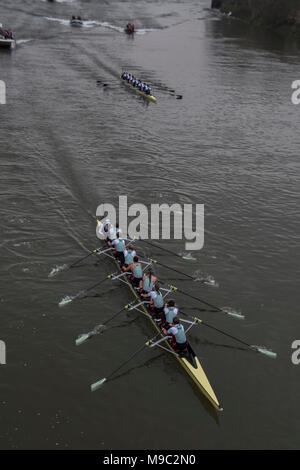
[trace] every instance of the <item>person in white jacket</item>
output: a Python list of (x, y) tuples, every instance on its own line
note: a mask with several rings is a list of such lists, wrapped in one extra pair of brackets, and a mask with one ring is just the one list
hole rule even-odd
[(121, 230), (117, 227), (113, 227), (115, 226), (111, 223), (110, 219), (106, 219), (104, 224), (101, 224), (98, 229), (97, 232), (98, 237), (103, 239), (103, 238), (111, 242), (117, 238), (117, 233), (121, 233)]

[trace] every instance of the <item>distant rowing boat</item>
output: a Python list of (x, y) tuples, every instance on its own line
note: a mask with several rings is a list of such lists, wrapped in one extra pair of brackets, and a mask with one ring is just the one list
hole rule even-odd
[(83, 21), (82, 20), (77, 18), (78, 19), (71, 19), (70, 21), (70, 25), (72, 26), (79, 27), (83, 25)]
[(6, 48), (10, 48), (15, 46), (16, 42), (11, 32), (9, 31), (4, 31), (1, 26), (2, 26), (0, 22), (0, 47)]
[(134, 33), (135, 31), (135, 27), (133, 23), (128, 23), (124, 30), (126, 34), (130, 34), (129, 35)]
[(145, 98), (155, 103), (156, 103), (157, 99), (152, 95), (148, 95), (145, 93), (139, 90), (138, 88), (134, 87), (129, 83), (125, 80), (120, 77), (121, 82), (126, 86), (136, 93), (136, 94), (140, 95)]

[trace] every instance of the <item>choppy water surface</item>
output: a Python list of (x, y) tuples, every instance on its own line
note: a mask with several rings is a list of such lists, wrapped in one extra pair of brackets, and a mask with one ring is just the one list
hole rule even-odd
[[(14, 30), (18, 41), (15, 51), (0, 51), (0, 79), (7, 83), (7, 105), (1, 108), (1, 303), (0, 338), (7, 344), (7, 365), (1, 366), (0, 405), (1, 423), (0, 448), (43, 448), (128, 449), (298, 448), (298, 421), (299, 371), (290, 361), (292, 340), (297, 339), (299, 301), (297, 252), (299, 239), (299, 108), (291, 104), (291, 83), (299, 77), (299, 50), (272, 33), (259, 31), (209, 11), (209, 1), (137, 2), (63, 0), (54, 2), (17, 0), (12, 3), (1, 1), (1, 22)], [(171, 357), (157, 350), (143, 353), (124, 369), (119, 377), (92, 395), (88, 385), (107, 374), (153, 334), (145, 319), (133, 313), (118, 317), (104, 334), (77, 348), (74, 342), (78, 334), (88, 332), (132, 299), (126, 289), (107, 284), (95, 291), (102, 296), (87, 298), (59, 310), (58, 301), (96, 282), (113, 269), (109, 258), (97, 267), (91, 264), (47, 278), (53, 267), (72, 262), (96, 246), (94, 214), (101, 202), (117, 203), (119, 194), (128, 196), (129, 203), (205, 203), (205, 247), (196, 253), (197, 263), (182, 262), (166, 253), (144, 247), (142, 253), (156, 256), (164, 263), (218, 282), (218, 287), (203, 286), (160, 268), (159, 276), (177, 283), (180, 287), (215, 304), (240, 309), (246, 316), (244, 323), (202, 309), (195, 312), (218, 327), (257, 345), (266, 345), (279, 353), (276, 362), (250, 352), (207, 329), (194, 329), (190, 337), (225, 411), (218, 418), (200, 397)], [(146, 102), (123, 87), (117, 77), (125, 67), (152, 85), (157, 101), (156, 105)], [(84, 28), (71, 29), (67, 22), (72, 14), (83, 16)], [(197, 303), (179, 295), (178, 304), (194, 314)], [(138, 30), (134, 38), (126, 36), (122, 30), (127, 21), (134, 21)], [(183, 242), (172, 242), (171, 249), (183, 252)]]

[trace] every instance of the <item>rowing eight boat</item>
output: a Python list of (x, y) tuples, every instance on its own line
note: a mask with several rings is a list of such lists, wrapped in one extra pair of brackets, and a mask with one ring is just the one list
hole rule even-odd
[[(188, 351), (183, 355), (178, 355), (167, 340), (165, 339), (164, 344), (168, 350), (177, 360), (179, 364), (185, 371), (193, 381), (197, 387), (218, 411), (224, 410), (220, 405), (218, 400), (201, 365), (199, 360), (189, 342), (188, 345)], [(142, 312), (147, 317), (158, 334), (163, 338), (164, 336), (160, 328), (149, 313), (149, 312), (143, 303), (141, 306), (141, 299), (131, 283), (127, 280), (128, 278), (124, 272), (123, 276), (119, 276), (120, 280), (122, 277), (128, 286), (137, 301)], [(119, 264), (115, 258), (112, 258), (120, 274), (123, 272)], [(98, 227), (102, 223), (98, 221)]]
[[(138, 289), (131, 284), (128, 276), (131, 274), (122, 270), (115, 257), (109, 254), (113, 249), (112, 247), (106, 248), (104, 249), (94, 249), (87, 254), (70, 265), (64, 265), (54, 269), (49, 273), (49, 277), (53, 277), (61, 271), (66, 270), (79, 265), (83, 260), (92, 255), (99, 255), (109, 256), (114, 262), (117, 268), (117, 271), (108, 275), (96, 283), (79, 292), (74, 296), (66, 296), (57, 304), (61, 307), (67, 305), (76, 300), (82, 299), (87, 293), (101, 284), (108, 280), (119, 280), (127, 285), (131, 291), (135, 300), (125, 306), (102, 324), (97, 326), (91, 331), (87, 333), (79, 335), (75, 342), (78, 347), (93, 336), (97, 334), (111, 321), (126, 310), (135, 310), (148, 318), (156, 332), (156, 336), (148, 341), (117, 368), (105, 377), (91, 385), (91, 391), (95, 391), (101, 387), (109, 380), (126, 364), (145, 348), (159, 347), (170, 353), (177, 359), (178, 363), (185, 371), (193, 381), (196, 386), (217, 410), (221, 411), (222, 409), (201, 365), (192, 347), (189, 343), (183, 352), (178, 352), (172, 347), (171, 342), (172, 336), (165, 336), (160, 326), (160, 320), (153, 318), (151, 311), (145, 307), (149, 306), (149, 302), (141, 299), (137, 293)], [(253, 352), (259, 353), (270, 358), (276, 359), (277, 353), (263, 346), (259, 346), (251, 344), (243, 339), (237, 337), (214, 326), (199, 318), (186, 313), (180, 309), (180, 313), (191, 320), (180, 318), (180, 322), (189, 324), (188, 328), (185, 330), (186, 336), (192, 327), (199, 325), (204, 326), (237, 342)], [(221, 313), (231, 316), (237, 319), (244, 319), (244, 315), (231, 309), (221, 308), (212, 304), (201, 298), (190, 294), (170, 284), (167, 288), (160, 288), (164, 298), (171, 292), (178, 292), (216, 310)], [(193, 277), (188, 274), (158, 262), (148, 257), (147, 261), (139, 260), (144, 265), (143, 272), (152, 264), (160, 264), (166, 268), (170, 269), (189, 277)], [(141, 241), (170, 253), (176, 254), (167, 249), (158, 246), (145, 240)], [(99, 229), (102, 224), (98, 221), (97, 235), (100, 239)], [(159, 335), (160, 339), (155, 341)]]
[(123, 84), (131, 89), (131, 90), (145, 98), (155, 103), (156, 103), (157, 99), (152, 95), (148, 95), (145, 93), (139, 90), (138, 88), (134, 87), (129, 83), (120, 77), (122, 83), (125, 83)]

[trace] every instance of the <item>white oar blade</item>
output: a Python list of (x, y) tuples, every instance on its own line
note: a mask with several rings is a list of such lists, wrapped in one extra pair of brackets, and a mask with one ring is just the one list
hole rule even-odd
[(242, 314), (238, 312), (230, 311), (225, 311), (228, 315), (233, 317), (234, 318), (241, 320), (244, 320), (245, 318), (246, 317)]
[(91, 385), (91, 392), (93, 392), (97, 390), (102, 387), (107, 380), (108, 379), (104, 378), (96, 382)]
[(267, 356), (270, 358), (275, 359), (277, 358), (277, 353), (270, 351), (266, 349), (260, 348), (256, 348), (256, 349), (258, 352)]
[(64, 298), (59, 302), (58, 306), (60, 307), (63, 307), (68, 304), (72, 302), (73, 298), (68, 296)]
[(90, 336), (89, 334), (84, 334), (82, 335), (78, 338), (76, 340), (76, 346), (78, 346), (82, 344), (91, 337)]

